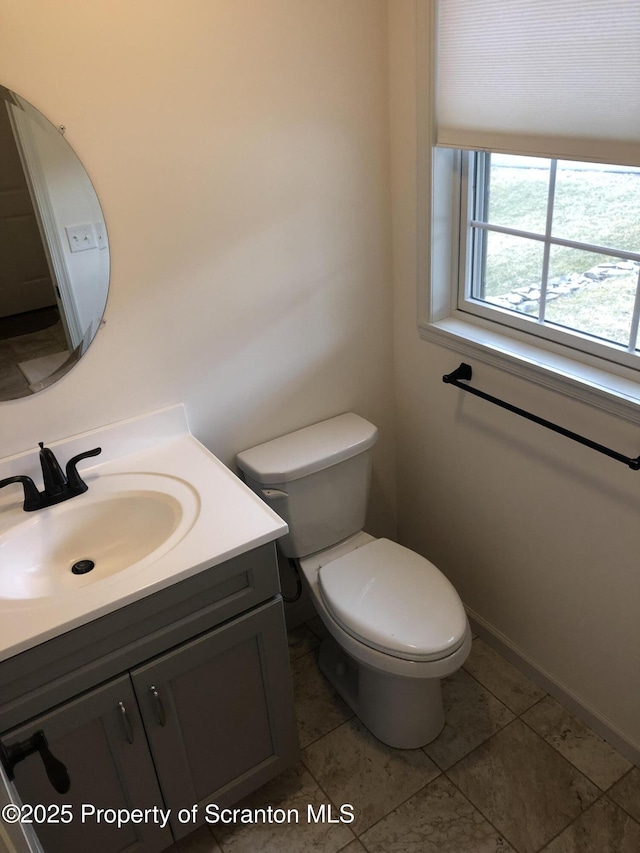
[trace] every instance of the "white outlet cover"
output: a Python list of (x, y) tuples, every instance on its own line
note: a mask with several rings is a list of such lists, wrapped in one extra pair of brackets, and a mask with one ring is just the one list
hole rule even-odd
[(92, 224), (81, 224), (83, 225), (66, 226), (65, 229), (71, 252), (77, 252), (97, 248), (96, 238)]

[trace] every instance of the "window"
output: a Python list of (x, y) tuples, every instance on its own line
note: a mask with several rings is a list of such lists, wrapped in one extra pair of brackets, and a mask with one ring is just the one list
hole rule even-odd
[(640, 312), (640, 168), (481, 152), (464, 154), (463, 163), (458, 309), (628, 366), (640, 368), (638, 331)]
[(416, 0), (417, 186), (418, 264), (419, 328), (421, 337), (628, 418), (637, 419), (640, 406), (640, 336), (638, 332), (640, 257), (640, 52), (635, 49), (640, 37), (640, 5), (624, 0), (517, 0)]

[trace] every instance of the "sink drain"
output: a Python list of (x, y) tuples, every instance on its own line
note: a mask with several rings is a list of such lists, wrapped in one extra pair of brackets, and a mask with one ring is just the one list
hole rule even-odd
[(73, 564), (71, 568), (72, 573), (77, 575), (81, 575), (90, 572), (95, 566), (95, 561), (88, 559), (82, 559)]

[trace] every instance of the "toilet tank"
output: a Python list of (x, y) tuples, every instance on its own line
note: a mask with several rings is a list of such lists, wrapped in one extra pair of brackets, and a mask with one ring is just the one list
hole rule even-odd
[(248, 486), (268, 503), (289, 525), (289, 533), (278, 541), (281, 552), (288, 557), (303, 557), (329, 547), (362, 530), (364, 525), (371, 468), (372, 449), (377, 439), (377, 427), (353, 413), (347, 413), (280, 437), (238, 454), (237, 463)]

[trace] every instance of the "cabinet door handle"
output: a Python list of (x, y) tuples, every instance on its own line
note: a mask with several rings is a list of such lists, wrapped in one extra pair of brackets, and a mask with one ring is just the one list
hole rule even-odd
[(133, 744), (134, 740), (133, 728), (126, 709), (124, 704), (121, 700), (118, 704), (121, 712), (121, 717), (126, 737), (129, 744)]
[(166, 725), (166, 717), (162, 701), (157, 690), (156, 686), (151, 686), (150, 691), (153, 697), (156, 709), (159, 724), (163, 727)]

